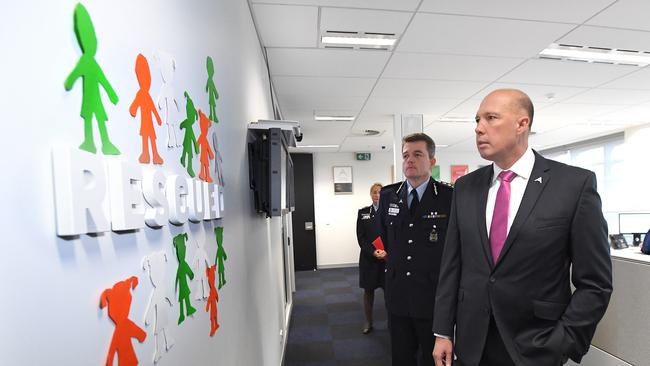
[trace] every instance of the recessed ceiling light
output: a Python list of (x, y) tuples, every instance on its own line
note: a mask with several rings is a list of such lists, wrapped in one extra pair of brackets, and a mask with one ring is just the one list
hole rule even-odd
[(614, 49), (608, 48), (573, 45), (557, 44), (553, 43), (547, 48), (541, 51), (538, 55), (544, 58), (555, 58), (596, 63), (623, 64), (628, 65), (645, 66), (650, 64), (650, 54), (644, 52), (633, 50)]
[(376, 33), (356, 32), (347, 32), (325, 31), (321, 37), (321, 43), (325, 46), (334, 46), (338, 45), (349, 46), (357, 46), (363, 48), (371, 48), (373, 47), (386, 49), (393, 47), (397, 40), (397, 37), (393, 34)]
[(317, 121), (352, 121), (356, 118), (353, 116), (331, 116), (315, 115), (314, 118)]

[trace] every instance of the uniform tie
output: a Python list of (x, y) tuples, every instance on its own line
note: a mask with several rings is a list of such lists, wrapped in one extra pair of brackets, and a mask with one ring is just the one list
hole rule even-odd
[(517, 176), (514, 172), (506, 170), (501, 172), (499, 175), (501, 182), (497, 193), (490, 230), (490, 241), (493, 263), (496, 263), (505, 243), (507, 236), (508, 213), (511, 189), (510, 182)]
[(416, 189), (412, 189), (411, 194), (413, 196), (411, 202), (409, 209), (410, 216), (412, 217), (414, 216), (416, 211), (419, 204), (419, 200), (417, 191)]

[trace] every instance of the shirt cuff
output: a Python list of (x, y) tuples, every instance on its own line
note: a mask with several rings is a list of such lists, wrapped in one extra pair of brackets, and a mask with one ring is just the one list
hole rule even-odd
[(434, 332), (434, 336), (440, 338), (446, 339), (447, 340), (451, 340), (451, 337), (449, 336), (439, 334), (435, 333)]

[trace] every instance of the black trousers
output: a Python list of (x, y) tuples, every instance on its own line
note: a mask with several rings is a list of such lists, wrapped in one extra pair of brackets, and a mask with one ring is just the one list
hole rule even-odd
[(424, 319), (400, 316), (389, 313), (389, 329), (391, 338), (392, 366), (434, 366), (434, 362), (432, 354), (434, 343), (434, 338), (432, 330), (432, 319)]
[(486, 342), (483, 351), (482, 357), (480, 362), (480, 366), (515, 366), (515, 364), (508, 353), (496, 325), (493, 317), (491, 317)]

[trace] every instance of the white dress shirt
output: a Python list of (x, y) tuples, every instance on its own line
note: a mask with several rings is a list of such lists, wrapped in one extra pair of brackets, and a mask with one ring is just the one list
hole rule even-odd
[[(535, 162), (535, 156), (530, 147), (528, 147), (524, 154), (520, 158), (509, 170), (515, 173), (516, 176), (510, 184), (511, 190), (509, 204), (507, 226), (507, 234), (509, 232), (520, 205)], [(495, 205), (497, 193), (501, 182), (498, 178), (499, 174), (504, 170), (493, 163), (493, 175), (488, 194), (486, 209), (486, 225), (488, 237), (490, 229)]]

